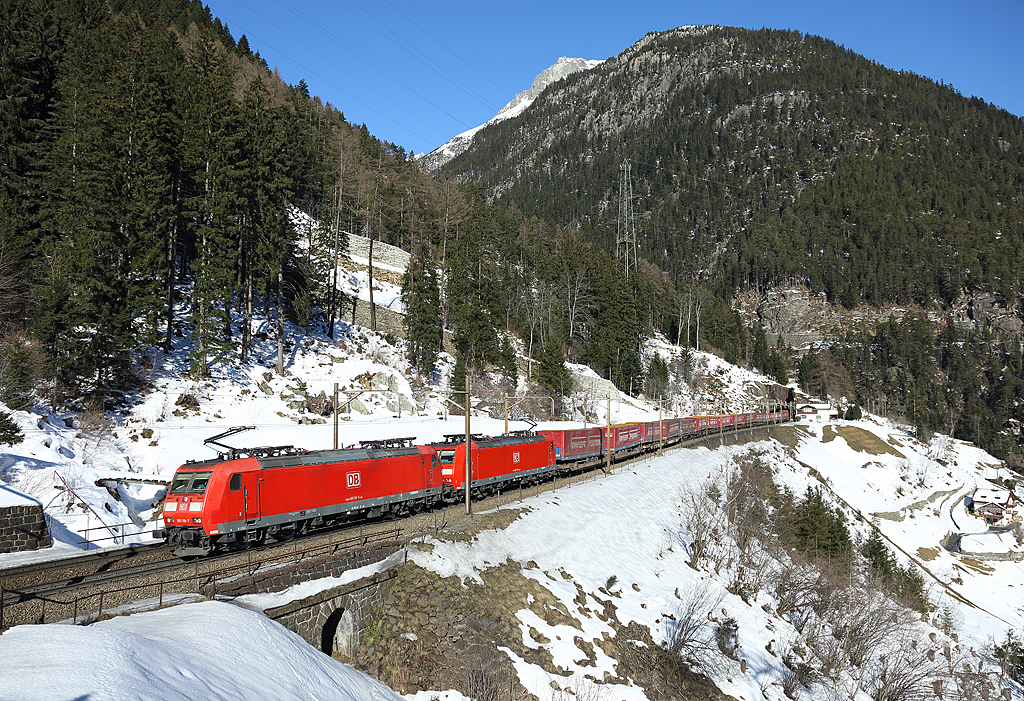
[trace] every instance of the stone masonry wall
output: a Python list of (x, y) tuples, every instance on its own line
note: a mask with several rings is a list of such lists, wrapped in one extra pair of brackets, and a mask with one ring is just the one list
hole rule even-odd
[(38, 505), (27, 504), (0, 508), (0, 553), (18, 552), (50, 547), (52, 543), (47, 527), (42, 506)]
[[(328, 590), (266, 611), (266, 615), (301, 637), (308, 643), (328, 654), (336, 653), (351, 658), (358, 648), (377, 613), (383, 608), (391, 580), (395, 577), (394, 571), (388, 571)], [(348, 623), (347, 630), (339, 631), (342, 615)]]
[[(403, 271), (408, 269), (410, 254), (404, 250), (379, 241), (374, 241), (374, 264), (383, 264)], [(350, 233), (348, 236), (349, 242), (348, 252), (350, 256), (369, 259), (369, 238)]]
[[(376, 310), (377, 331), (381, 333), (389, 333), (399, 338), (405, 338), (404, 315), (387, 308), (375, 304)], [(369, 301), (350, 298), (351, 308), (349, 313), (344, 315), (349, 323), (371, 329), (370, 306)], [(443, 350), (454, 355), (455, 351), (451, 332), (445, 329), (444, 336)]]

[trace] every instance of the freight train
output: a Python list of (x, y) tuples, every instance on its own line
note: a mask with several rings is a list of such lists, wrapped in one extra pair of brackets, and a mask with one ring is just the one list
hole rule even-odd
[[(243, 549), (270, 539), (287, 540), (311, 530), (357, 520), (406, 514), (458, 501), (466, 480), (465, 436), (447, 435), (445, 442), (417, 445), (413, 437), (365, 442), (353, 449), (306, 451), (289, 448), (233, 449), (215, 459), (189, 462), (179, 468), (169, 486), (162, 513), (163, 528), (154, 531), (154, 538), (165, 539), (179, 557), (204, 556), (218, 549)], [(641, 452), (715, 433), (790, 420), (789, 411), (680, 418), (582, 429), (546, 430), (491, 437), (472, 435), (470, 443), (470, 489), (478, 498), (507, 487), (531, 484), (565, 473), (587, 468), (609, 459), (621, 460)]]

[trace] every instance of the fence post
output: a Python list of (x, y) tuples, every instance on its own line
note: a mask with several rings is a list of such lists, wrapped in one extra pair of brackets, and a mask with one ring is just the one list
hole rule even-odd
[(159, 607), (162, 607), (163, 594), (163, 590), (164, 584), (163, 580), (161, 579), (159, 587)]
[(103, 605), (103, 598), (105, 592), (101, 591), (99, 597), (99, 612), (98, 610), (96, 621), (99, 621), (102, 615)]

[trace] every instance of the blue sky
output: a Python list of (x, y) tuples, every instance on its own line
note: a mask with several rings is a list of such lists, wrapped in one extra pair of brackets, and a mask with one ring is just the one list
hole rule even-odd
[(537, 2), (494, 3), (452, 0), (210, 0), (211, 13), (225, 21), (236, 39), (245, 33), (250, 45), (292, 85), (304, 78), (312, 93), (340, 108), (351, 123), (366, 123), (371, 134), (418, 153), (436, 148), (452, 136), (489, 119), (518, 92), (527, 89), (535, 76), (562, 56), (603, 59), (614, 56), (648, 33), (691, 24), (790, 29), (823, 36), (889, 68), (910, 71), (950, 85), (966, 96), (978, 96), (1017, 115), (1024, 116), (1024, 0), (849, 0), (845, 1), (679, 0), (672, 2)]

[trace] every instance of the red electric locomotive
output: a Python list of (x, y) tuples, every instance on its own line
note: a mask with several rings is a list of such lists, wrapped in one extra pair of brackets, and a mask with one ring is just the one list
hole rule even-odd
[(261, 542), (267, 535), (283, 541), (309, 528), (387, 513), (429, 507), (455, 494), (442, 480), (436, 452), (430, 447), (411, 446), (411, 438), (365, 443), (357, 449), (306, 452), (294, 451), (273, 455), (254, 455), (187, 463), (179, 468), (169, 488), (164, 507), (164, 528), (153, 535), (166, 538), (178, 556), (206, 555), (219, 546), (229, 545), (239, 547)]
[[(478, 435), (471, 436), (471, 452), (470, 457), (471, 485), (474, 490), (485, 492), (498, 487), (502, 482), (536, 477), (552, 472), (556, 466), (555, 452), (549, 440), (540, 435), (511, 434), (507, 436), (485, 437)], [(432, 444), (428, 447), (436, 450), (441, 467), (441, 477), (445, 485), (450, 485), (457, 493), (465, 487), (465, 436), (458, 434), (445, 436), (446, 442)]]

